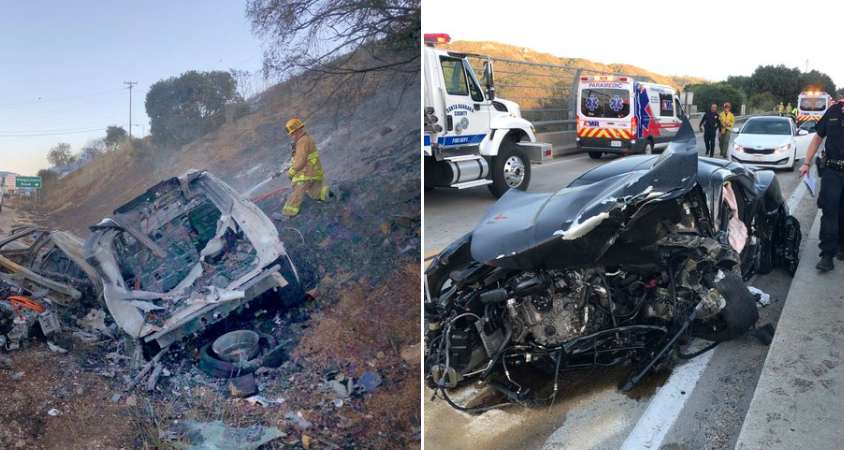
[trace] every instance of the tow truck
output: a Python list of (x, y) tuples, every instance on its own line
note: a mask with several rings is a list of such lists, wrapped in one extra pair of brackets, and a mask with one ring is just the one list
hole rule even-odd
[[(441, 49), (436, 45), (447, 45), (452, 40), (448, 34), (424, 34), (424, 104), (423, 108), (424, 124), (423, 149), (425, 174), (424, 183), (426, 190), (443, 187), (461, 189), (484, 186), (497, 198), (512, 188), (527, 190), (531, 176), (531, 160), (542, 161), (551, 158), (551, 144), (537, 142), (534, 127), (522, 117), (519, 104), (495, 97), (493, 64), (489, 56), (453, 52)], [(478, 80), (469, 61), (470, 57), (483, 59), (483, 82)]]

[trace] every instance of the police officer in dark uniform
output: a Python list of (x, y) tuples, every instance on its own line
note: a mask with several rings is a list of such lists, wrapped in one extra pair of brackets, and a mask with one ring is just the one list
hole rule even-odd
[(822, 210), (821, 225), (819, 236), (820, 242), (821, 258), (815, 268), (824, 272), (834, 269), (833, 256), (844, 261), (844, 103), (839, 103), (828, 108), (816, 126), (816, 134), (810, 143), (804, 163), (800, 168), (801, 177), (810, 171), (810, 164), (819, 148), (823, 138), (826, 138), (823, 160), (825, 164), (821, 173), (821, 186), (818, 198), (818, 207)]
[(721, 127), (721, 123), (717, 111), (717, 105), (712, 104), (709, 112), (705, 113), (699, 125), (699, 129), (704, 132), (704, 140), (706, 151), (706, 155), (710, 157), (714, 156), (715, 143), (718, 131)]

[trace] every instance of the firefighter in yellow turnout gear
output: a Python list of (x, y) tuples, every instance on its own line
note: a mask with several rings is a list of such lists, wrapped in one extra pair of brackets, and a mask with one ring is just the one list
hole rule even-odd
[(301, 204), (306, 194), (312, 199), (324, 202), (334, 199), (334, 194), (328, 185), (323, 186), (323, 172), (318, 151), (313, 140), (304, 129), (304, 123), (294, 118), (287, 122), (285, 129), (294, 139), (294, 149), (292, 159), (286, 173), (291, 180), (293, 188), (283, 208), (281, 216), (274, 215), (274, 217), (283, 220), (295, 216), (299, 213)]

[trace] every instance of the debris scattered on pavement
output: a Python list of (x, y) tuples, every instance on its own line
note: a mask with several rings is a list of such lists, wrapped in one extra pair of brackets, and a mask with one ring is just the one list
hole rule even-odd
[(61, 412), (57, 409), (53, 408), (48, 411), (48, 415), (56, 417), (54, 416), (57, 416), (61, 414)]
[(16, 381), (23, 379), (25, 376), (26, 378), (26, 373), (24, 371), (20, 371), (10, 376), (10, 378), (11, 380)]
[(763, 306), (766, 306), (770, 304), (770, 295), (752, 286), (748, 286), (748, 290), (753, 294), (756, 299), (757, 303)]

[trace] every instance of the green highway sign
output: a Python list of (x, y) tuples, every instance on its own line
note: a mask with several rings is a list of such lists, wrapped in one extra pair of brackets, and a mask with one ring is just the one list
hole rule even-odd
[(17, 188), (42, 188), (42, 178), (37, 176), (35, 177), (29, 177), (17, 176), (15, 183)]

